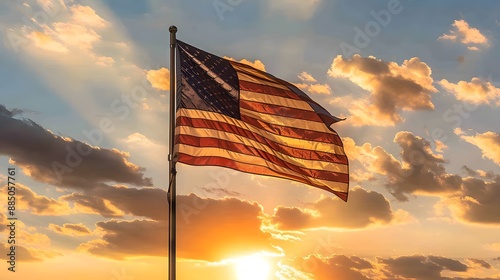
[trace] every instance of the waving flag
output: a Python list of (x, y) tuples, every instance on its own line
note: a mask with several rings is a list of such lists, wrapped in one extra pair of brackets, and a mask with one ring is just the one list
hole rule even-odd
[(177, 40), (177, 76), (178, 86), (177, 95), (176, 138), (175, 143), (179, 162), (197, 166), (206, 165), (226, 167), (248, 173), (272, 176), (296, 181), (329, 191), (347, 202), (349, 177), (348, 172), (348, 160), (344, 152), (342, 141), (338, 135), (330, 126), (341, 119), (333, 116), (299, 89), (290, 83), (247, 65), (227, 60)]

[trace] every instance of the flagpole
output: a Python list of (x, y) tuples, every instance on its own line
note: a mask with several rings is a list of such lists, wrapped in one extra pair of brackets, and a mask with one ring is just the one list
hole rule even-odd
[(169, 159), (169, 188), (168, 192), (169, 210), (169, 251), (168, 280), (176, 280), (176, 166), (175, 168), (176, 161), (174, 154), (175, 128), (175, 105), (176, 101), (175, 82), (175, 60), (176, 34), (177, 30), (176, 26), (169, 26), (170, 38), (170, 116), (169, 139), (170, 140), (168, 161)]

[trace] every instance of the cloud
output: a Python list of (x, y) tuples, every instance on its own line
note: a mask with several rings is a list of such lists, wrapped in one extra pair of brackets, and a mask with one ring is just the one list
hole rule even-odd
[(352, 141), (348, 140), (346, 152), (361, 162), (368, 172), (385, 175), (386, 179), (385, 186), (398, 201), (408, 201), (407, 194), (418, 194), (437, 195), (445, 193), (451, 193), (460, 191), (461, 177), (457, 175), (447, 174), (444, 165), (446, 162), (442, 155), (433, 153), (430, 142), (407, 131), (400, 131), (395, 136), (393, 141), (401, 147), (400, 160), (396, 159), (395, 157), (379, 146), (373, 148), (368, 142), (361, 146), (356, 146)]
[(327, 84), (311, 84), (302, 83), (298, 84), (295, 84), (297, 87), (305, 91), (308, 91), (309, 93), (318, 94), (323, 94), (327, 95), (331, 94), (331, 89), (329, 85)]
[(167, 198), (167, 194), (165, 190), (154, 188), (130, 188), (118, 185), (114, 186), (110, 186), (102, 184), (85, 193), (75, 193), (63, 196), (61, 200), (73, 202), (77, 208), (81, 208), (85, 212), (98, 214), (104, 217), (110, 218), (115, 217), (122, 217), (126, 214), (153, 219), (159, 221), (165, 221), (168, 219)]
[(99, 28), (107, 26), (109, 23), (107, 22), (98, 15), (97, 14), (95, 10), (88, 6), (76, 5), (75, 6), (71, 6), (70, 9), (72, 13), (72, 20), (77, 23), (87, 26), (97, 27)]
[(27, 35), (27, 38), (31, 40), (35, 46), (41, 49), (48, 51), (60, 53), (67, 53), (69, 50), (61, 43), (56, 40), (52, 37), (42, 32), (34, 31)]
[[(356, 145), (350, 140), (346, 141), (346, 153), (350, 153), (363, 164), (367, 171), (386, 176), (385, 186), (398, 201), (408, 201), (408, 194), (422, 194), (442, 197), (440, 202), (449, 207), (456, 217), (463, 222), (495, 225), (500, 224), (500, 217), (495, 214), (500, 212), (500, 175), (495, 175), (482, 171), (477, 173), (481, 178), (468, 177), (464, 178), (458, 175), (447, 173), (444, 165), (446, 161), (441, 155), (433, 153), (430, 142), (409, 132), (403, 131), (397, 133), (394, 140), (401, 148), (400, 161), (379, 146), (372, 148), (370, 144), (365, 144), (361, 147)], [(469, 168), (465, 171), (471, 173), (472, 169)]]
[(311, 75), (308, 73), (304, 71), (305, 72), (301, 72), (298, 76), (299, 78), (303, 83), (294, 84), (297, 86), (297, 87), (305, 91), (307, 91), (314, 94), (323, 94), (327, 95), (331, 94), (331, 89), (329, 85), (327, 84), (322, 84), (318, 83), (316, 79)]
[[(261, 231), (262, 222), (260, 217), (263, 213), (260, 205), (243, 201), (233, 198), (216, 199), (202, 198), (194, 194), (177, 196), (177, 238), (178, 258), (185, 258), (212, 261), (219, 261), (226, 258), (258, 252), (265, 250), (270, 251), (276, 250), (269, 245), (270, 239), (270, 234)], [(118, 221), (112, 220), (97, 223), (98, 229), (104, 233), (102, 239), (94, 240), (80, 245), (79, 249), (97, 255), (119, 259), (137, 256), (166, 256), (168, 240), (168, 221), (158, 221), (148, 220)], [(235, 228), (239, 229), (237, 234), (233, 233)]]
[[(368, 260), (354, 256), (334, 255), (330, 257), (323, 257), (315, 255), (310, 255), (305, 257), (299, 257), (283, 261), (283, 263), (293, 268), (298, 269), (311, 276), (311, 278), (303, 278), (305, 279), (328, 280), (332, 279), (353, 280), (366, 280), (371, 279), (362, 274), (367, 270), (374, 268), (372, 264)], [(288, 279), (296, 279), (294, 278), (285, 278)]]
[(300, 79), (304, 82), (315, 83), (317, 83), (317, 80), (310, 74), (304, 71), (302, 72), (298, 75), (299, 79)]
[(393, 277), (397, 279), (400, 277), (412, 279), (443, 279), (440, 272), (447, 270), (458, 272), (465, 272), (469, 268), (464, 264), (456, 260), (451, 259), (438, 256), (424, 256), (416, 255), (414, 256), (403, 256), (395, 258), (389, 258), (387, 259), (379, 258), (377, 262), (384, 264), (387, 272), (390, 276), (389, 278)]
[(494, 105), (500, 103), (500, 88), (495, 87), (490, 81), (485, 80), (475, 77), (473, 77), (470, 82), (462, 81), (457, 82), (459, 83), (452, 83), (445, 79), (442, 79), (439, 83), (445, 90), (453, 94), (458, 100), (470, 103), (477, 104), (485, 104)]
[(18, 196), (18, 200), (17, 205), (19, 210), (23, 210), (33, 214), (46, 216), (67, 215), (71, 214), (73, 212), (71, 208), (68, 203), (55, 199), (44, 196), (38, 195), (28, 187), (22, 184), (18, 183), (16, 185), (16, 195)]
[(494, 162), (498, 165), (500, 165), (500, 134), (493, 132), (489, 131), (481, 134), (477, 134), (474, 136), (468, 136), (464, 135), (460, 136), (463, 140), (476, 146), (482, 151), (483, 158), (488, 158)]
[(477, 46), (470, 46), (471, 44), (482, 45), (487, 45), (488, 41), (487, 37), (482, 34), (479, 29), (470, 27), (468, 23), (464, 20), (455, 20), (451, 27), (453, 27), (449, 32), (449, 34), (444, 34), (437, 39), (440, 40), (447, 40), (455, 42), (459, 42), (465, 45), (470, 45), (467, 47), (471, 50), (478, 50)]
[(233, 61), (239, 62), (253, 67), (257, 69), (262, 71), (266, 71), (265, 66), (260, 60), (256, 60), (253, 62), (246, 59), (243, 59), (239, 61), (234, 59), (234, 58), (229, 57), (225, 56), (223, 58), (228, 60)]
[[(16, 245), (16, 258), (23, 261), (24, 262), (38, 262), (43, 261), (41, 260), (43, 259), (38, 256), (37, 256), (24, 246)], [(0, 250), (2, 253), (5, 252), (7, 253), (10, 252), (10, 247), (11, 245), (4, 243), (0, 243)]]
[(62, 227), (58, 225), (50, 223), (48, 228), (57, 233), (70, 236), (84, 236), (88, 235), (92, 233), (91, 230), (81, 223), (80, 224), (76, 224), (64, 223)]
[(459, 219), (465, 222), (474, 223), (496, 225), (500, 225), (500, 217), (496, 214), (500, 212), (500, 175), (497, 175), (494, 181), (486, 181), (482, 179), (474, 178), (464, 178), (462, 184), (460, 193), (447, 198), (443, 198), (443, 202), (448, 206)]
[(472, 259), (469, 259), (471, 262), (482, 267), (486, 269), (490, 269), (492, 268), (491, 264), (488, 263), (488, 262), (484, 260), (471, 258)]
[(349, 195), (349, 202), (345, 203), (331, 197), (324, 197), (315, 202), (306, 209), (291, 207), (278, 206), (275, 211), (271, 219), (272, 223), (276, 224), (279, 229), (286, 230), (294, 230), (323, 227), (338, 228), (363, 228), (375, 224), (385, 224), (389, 223), (395, 219), (395, 213), (391, 208), (389, 202), (382, 194), (360, 188), (354, 188)]
[(169, 69), (162, 67), (162, 68), (155, 70), (147, 70), (146, 74), (147, 80), (151, 83), (152, 87), (159, 90), (163, 90), (167, 91), (170, 90), (170, 73)]
[(357, 126), (369, 125), (386, 126), (392, 126), (403, 121), (400, 110), (434, 110), (434, 105), (431, 99), (431, 94), (438, 91), (433, 86), (432, 72), (429, 66), (416, 57), (404, 61), (401, 66), (396, 63), (379, 60), (372, 56), (366, 57), (355, 55), (349, 59), (345, 59), (339, 54), (333, 61), (331, 67), (328, 71), (328, 75), (335, 78), (344, 78), (348, 79), (370, 93), (369, 98), (354, 99), (347, 102), (334, 102), (338, 104), (345, 104), (351, 115), (350, 122)]
[[(43, 128), (31, 120), (27, 119), (23, 120), (12, 118), (12, 111), (7, 110), (4, 106), (0, 104), (0, 154), (10, 157), (15, 164), (23, 168), (23, 172), (36, 180), (60, 186), (79, 188), (90, 188), (99, 182), (111, 181), (142, 186), (152, 186), (151, 178), (144, 178), (144, 169), (128, 161), (129, 154), (115, 149), (106, 149), (92, 146), (84, 142), (55, 135), (50, 131)], [(101, 131), (94, 130), (83, 134), (94, 140), (103, 137)]]

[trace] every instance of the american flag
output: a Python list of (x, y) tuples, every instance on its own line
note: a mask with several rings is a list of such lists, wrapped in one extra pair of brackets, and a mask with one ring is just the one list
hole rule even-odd
[(294, 85), (250, 66), (216, 56), (178, 40), (177, 45), (177, 102), (175, 147), (179, 162), (198, 166), (205, 165), (225, 167), (248, 173), (271, 176), (292, 180), (329, 191), (347, 202), (349, 177), (348, 172), (348, 162), (340, 136), (329, 126), (341, 120), (331, 114)]

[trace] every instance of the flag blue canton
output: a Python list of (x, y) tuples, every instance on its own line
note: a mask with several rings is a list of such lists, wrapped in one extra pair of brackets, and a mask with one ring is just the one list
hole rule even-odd
[(229, 116), (233, 118), (240, 119), (239, 97), (239, 82), (236, 72), (228, 60), (203, 51), (190, 45), (178, 40), (177, 43), (178, 58), (177, 69), (181, 75), (181, 93), (177, 108), (197, 109), (202, 110), (220, 113)]

